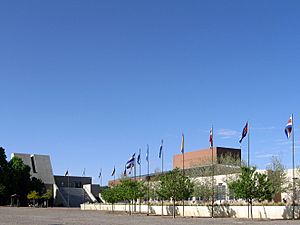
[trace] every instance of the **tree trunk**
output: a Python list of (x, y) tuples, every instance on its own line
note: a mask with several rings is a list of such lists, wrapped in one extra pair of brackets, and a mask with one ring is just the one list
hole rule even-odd
[(251, 199), (250, 201), (250, 205), (251, 217), (252, 221), (253, 219), (253, 214), (252, 207), (253, 203)]
[(173, 199), (173, 218), (175, 218), (175, 199)]

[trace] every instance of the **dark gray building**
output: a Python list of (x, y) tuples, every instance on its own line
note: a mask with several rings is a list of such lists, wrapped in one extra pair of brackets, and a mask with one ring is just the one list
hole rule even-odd
[(22, 153), (12, 153), (12, 157), (17, 157), (22, 159), (23, 163), (29, 166), (31, 170), (30, 171), (31, 176), (41, 180), (45, 185), (47, 189), (53, 192), (54, 205), (56, 206), (75, 207), (79, 207), (81, 203), (88, 202), (97, 202), (99, 199), (99, 194), (98, 189), (100, 192), (100, 187), (98, 188), (99, 185), (92, 185), (92, 177), (72, 176), (65, 176), (53, 175), (53, 172), (50, 157), (49, 155), (26, 154)]

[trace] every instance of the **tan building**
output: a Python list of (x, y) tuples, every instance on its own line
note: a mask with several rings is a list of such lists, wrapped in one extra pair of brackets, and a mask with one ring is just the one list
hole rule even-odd
[[(211, 165), (212, 161), (212, 156), (214, 160), (214, 164), (222, 164), (222, 160), (223, 158), (228, 156), (233, 158), (236, 160), (241, 160), (241, 150), (239, 149), (220, 147), (213, 147), (213, 150), (210, 148), (195, 151), (191, 152), (185, 152), (184, 155), (184, 165), (185, 169), (204, 166), (209, 165)], [(182, 154), (178, 154), (173, 156), (173, 169), (178, 168), (182, 169), (183, 167), (183, 158)]]

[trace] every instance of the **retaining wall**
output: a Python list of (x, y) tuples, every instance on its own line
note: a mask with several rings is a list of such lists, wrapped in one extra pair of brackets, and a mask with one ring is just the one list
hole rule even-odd
[[(81, 209), (86, 210), (121, 211), (141, 213), (148, 213), (155, 215), (172, 215), (173, 211), (173, 206), (149, 206), (149, 212), (147, 205), (141, 205), (131, 206), (123, 204), (107, 205), (109, 204), (81, 204)], [(288, 219), (292, 218), (292, 206), (253, 206), (253, 218), (262, 219)], [(217, 217), (247, 218), (248, 218), (248, 206), (214, 206), (214, 216)], [(184, 206), (184, 216), (191, 217), (211, 217), (211, 207), (207, 206)], [(183, 216), (183, 206), (175, 206), (175, 211), (177, 216)], [(296, 205), (295, 210), (295, 218), (300, 218), (300, 207)]]

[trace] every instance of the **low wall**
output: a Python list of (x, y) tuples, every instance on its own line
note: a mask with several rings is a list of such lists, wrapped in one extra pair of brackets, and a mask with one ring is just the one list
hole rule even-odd
[[(253, 206), (253, 218), (262, 219), (288, 219), (292, 218), (292, 206)], [(112, 209), (115, 211), (120, 211), (148, 213), (148, 205), (140, 205), (132, 206), (121, 204), (110, 205), (106, 204), (101, 204), (97, 203), (95, 204), (81, 204), (81, 210), (95, 210), (112, 211)], [(214, 216), (217, 217), (247, 218), (248, 218), (248, 206), (214, 206)], [(211, 217), (211, 207), (207, 206), (184, 206), (184, 216), (191, 217)], [(173, 211), (173, 206), (149, 206), (149, 213), (156, 215), (172, 215)], [(176, 215), (181, 216), (183, 215), (183, 206), (175, 206)], [(300, 207), (296, 205), (295, 210), (295, 218), (300, 218)]]

